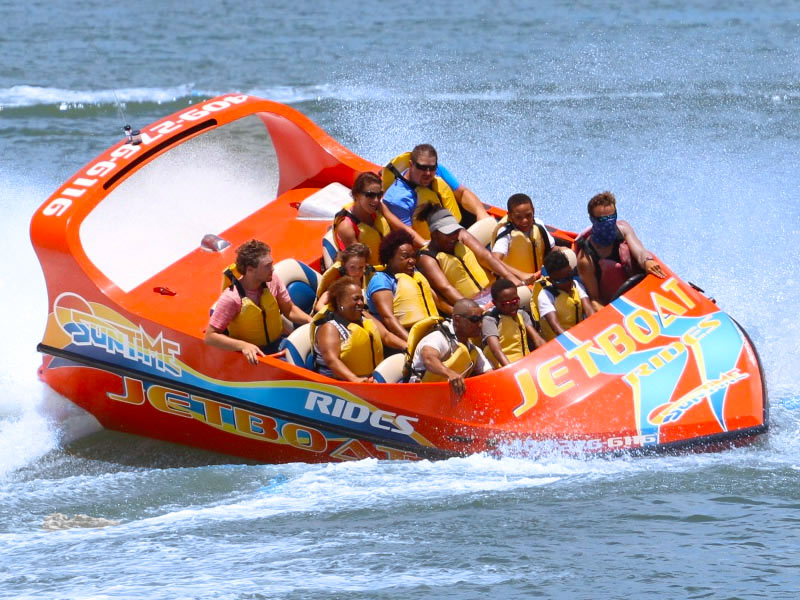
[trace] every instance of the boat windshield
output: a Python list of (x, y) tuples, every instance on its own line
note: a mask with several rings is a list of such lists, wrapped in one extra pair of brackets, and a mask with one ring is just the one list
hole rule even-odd
[(102, 273), (123, 291), (128, 292), (197, 248), (203, 236), (210, 233), (219, 234), (276, 198), (279, 178), (277, 159), (269, 134), (262, 120), (257, 115), (250, 115), (174, 146), (156, 159), (136, 170), (113, 190), (84, 220), (80, 228), (80, 239), (86, 255)]

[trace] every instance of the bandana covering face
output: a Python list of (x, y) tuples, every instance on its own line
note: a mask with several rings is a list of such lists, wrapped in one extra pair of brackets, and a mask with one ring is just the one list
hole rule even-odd
[(595, 245), (602, 247), (609, 246), (614, 242), (616, 235), (616, 227), (617, 213), (601, 217), (589, 216), (592, 223), (591, 239)]

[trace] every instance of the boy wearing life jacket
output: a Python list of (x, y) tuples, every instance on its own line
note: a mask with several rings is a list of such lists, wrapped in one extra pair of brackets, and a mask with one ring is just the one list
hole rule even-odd
[(652, 274), (662, 279), (667, 276), (655, 259), (643, 246), (629, 223), (617, 219), (616, 201), (613, 193), (606, 191), (591, 198), (587, 207), (592, 226), (581, 234), (576, 241), (579, 274), (593, 303), (598, 310), (613, 299), (621, 285), (630, 277), (638, 273)]
[(461, 298), (477, 299), (489, 288), (493, 274), (514, 280), (517, 285), (522, 283), (473, 236), (461, 226), (447, 209), (429, 205), (419, 212), (418, 218), (426, 218), (430, 230), (431, 240), (420, 252), (418, 260), (418, 268), (427, 279), (438, 296), (451, 305)]
[(531, 199), (527, 194), (520, 193), (510, 196), (507, 202), (507, 222), (498, 224), (493, 236), (491, 253), (504, 263), (512, 273), (527, 284), (532, 284), (540, 277), (544, 258), (555, 245), (555, 241), (541, 220), (535, 217), (535, 209)]
[(224, 350), (241, 352), (251, 364), (257, 364), (257, 357), (278, 351), (278, 345), (284, 332), (281, 314), (296, 323), (303, 324), (311, 321), (311, 317), (293, 303), (284, 284), (273, 272), (273, 263), (270, 247), (263, 242), (253, 239), (241, 245), (236, 251), (236, 262), (224, 271), (224, 290), (214, 306), (205, 335), (205, 343)]
[(532, 348), (537, 348), (546, 342), (536, 330), (528, 313), (520, 308), (520, 300), (517, 287), (510, 281), (501, 277), (491, 285), (491, 295), (494, 307), (485, 313), (482, 322), (482, 339), (484, 346), (484, 353), (495, 368), (505, 366), (522, 358), (531, 352)]
[(454, 304), (452, 321), (446, 320), (437, 325), (432, 331), (423, 337), (415, 347), (411, 361), (412, 381), (449, 381), (451, 395), (454, 401), (460, 400), (466, 390), (465, 378), (490, 371), (492, 367), (480, 349), (469, 340), (480, 335), (482, 319), (482, 310), (478, 304), (468, 299), (461, 299)]
[(583, 285), (573, 277), (573, 271), (566, 254), (560, 251), (553, 251), (545, 257), (544, 266), (548, 274), (547, 278), (542, 281), (544, 285), (537, 298), (537, 305), (540, 321), (542, 336), (545, 340), (551, 340), (595, 312)]
[(401, 154), (390, 161), (383, 170), (382, 176), (385, 193), (383, 200), (384, 209), (383, 214), (393, 230), (404, 229), (412, 236), (415, 247), (422, 247), (430, 236), (424, 220), (415, 221), (414, 216), (418, 208), (427, 203), (431, 203), (448, 208), (458, 221), (462, 220), (461, 205), (479, 220), (489, 216), (479, 199), (473, 192), (459, 183), (451, 173), (438, 164), (438, 155), (435, 148), (429, 144), (419, 144), (409, 153)]

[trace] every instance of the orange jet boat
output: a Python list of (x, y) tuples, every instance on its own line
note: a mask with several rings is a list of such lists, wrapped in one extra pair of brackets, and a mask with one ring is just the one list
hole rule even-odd
[[(644, 277), (602, 310), (514, 364), (468, 380), (466, 396), (454, 405), (447, 383), (399, 383), (396, 357), (377, 367), (375, 383), (348, 383), (327, 378), (304, 367), (309, 344), (307, 332), (288, 337), (283, 353), (262, 357), (254, 367), (241, 354), (208, 347), (203, 340), (210, 308), (220, 293), (221, 272), (234, 261), (234, 248), (253, 237), (267, 241), (296, 304), (307, 306), (324, 265), (322, 240), (336, 212), (349, 201), (349, 189), (358, 173), (380, 168), (345, 149), (302, 114), (289, 107), (248, 95), (225, 95), (183, 110), (126, 137), (80, 170), (41, 206), (32, 218), (31, 237), (46, 278), (50, 309), (40, 350), (44, 356), (39, 376), (52, 388), (92, 414), (106, 428), (269, 463), (339, 461), (367, 458), (392, 459), (443, 458), (481, 452), (580, 453), (663, 450), (689, 446), (718, 447), (751, 440), (768, 429), (768, 408), (764, 380), (756, 350), (743, 329), (708, 297), (665, 267), (668, 278)], [(576, 234), (552, 228), (559, 243), (568, 245)]]

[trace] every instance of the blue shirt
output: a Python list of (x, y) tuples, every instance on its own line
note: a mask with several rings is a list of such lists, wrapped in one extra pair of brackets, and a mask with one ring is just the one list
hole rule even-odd
[(377, 271), (372, 277), (367, 287), (366, 294), (367, 306), (370, 313), (378, 317), (379, 315), (377, 308), (371, 296), (376, 292), (383, 290), (391, 290), (393, 297), (397, 289), (397, 282), (395, 277), (383, 271)]
[(447, 183), (450, 188), (454, 191), (460, 186), (460, 182), (456, 178), (447, 168), (440, 164), (438, 164), (437, 167), (436, 175), (440, 177)]
[(383, 198), (384, 205), (399, 219), (406, 225), (412, 227), (412, 219), (417, 203), (417, 196), (415, 191), (400, 179), (396, 179), (394, 183), (388, 188)]
[[(397, 179), (388, 189), (384, 195), (383, 202), (392, 213), (406, 225), (412, 227), (412, 220), (417, 204), (417, 195), (415, 191), (401, 180)], [(436, 175), (443, 179), (454, 192), (461, 185), (455, 177), (447, 168), (442, 165), (437, 165)], [(403, 175), (407, 174), (407, 170)]]

